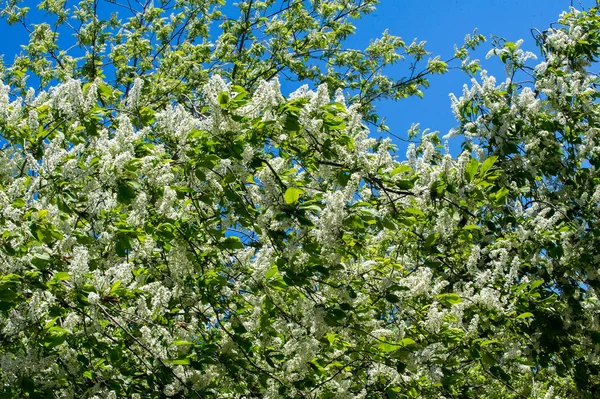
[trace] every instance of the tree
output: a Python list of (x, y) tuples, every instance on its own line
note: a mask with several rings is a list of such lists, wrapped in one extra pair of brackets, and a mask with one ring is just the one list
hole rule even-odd
[[(500, 84), (483, 72), (453, 105), (459, 124), (454, 133), (464, 137), (463, 152), (456, 158), (440, 151), (442, 140), (435, 134), (424, 134), (410, 146), (405, 161), (398, 160), (391, 139), (373, 140), (366, 124), (383, 125), (373, 101), (419, 94), (429, 74), (446, 72), (449, 64), (433, 57), (417, 73), (427, 54), (422, 44), (409, 44), (386, 34), (362, 52), (344, 49), (342, 40), (354, 31), (351, 20), (373, 10), (375, 0), (244, 1), (236, 18), (225, 18), (219, 1), (199, 0), (128, 5), (84, 1), (68, 10), (62, 1), (44, 1), (38, 6), (53, 23), (30, 23), (27, 9), (12, 1), (1, 11), (6, 20), (30, 30), (30, 42), (12, 64), (4, 66), (0, 94), (0, 206), (0, 382), (5, 397), (147, 397), (458, 398), (469, 397), (506, 398), (597, 397), (600, 390), (599, 366), (600, 152), (598, 81), (593, 71), (600, 47), (600, 9), (565, 12), (557, 25), (536, 35), (542, 60), (533, 68), (520, 44), (498, 40), (490, 54), (506, 64), (507, 79)], [(476, 74), (480, 64), (468, 61), (468, 51), (484, 39), (476, 34), (457, 50), (455, 59), (468, 74)], [(412, 57), (407, 78), (394, 81), (380, 69), (406, 56)], [(276, 76), (315, 84), (315, 90), (304, 87), (284, 98)], [(106, 12), (125, 7), (132, 14), (126, 22)], [(216, 42), (209, 40), (213, 21), (221, 21)], [(74, 29), (74, 44), (60, 37)]]

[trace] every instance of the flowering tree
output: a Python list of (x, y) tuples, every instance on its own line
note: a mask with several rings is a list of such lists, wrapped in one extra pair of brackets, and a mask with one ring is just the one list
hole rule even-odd
[[(519, 43), (499, 42), (490, 53), (506, 64), (507, 79), (499, 83), (483, 71), (452, 105), (460, 125), (452, 132), (464, 138), (463, 152), (456, 158), (444, 152), (436, 134), (423, 134), (400, 161), (390, 141), (370, 138), (368, 124), (381, 125), (373, 100), (418, 95), (429, 74), (446, 72), (447, 63), (433, 57), (416, 73), (427, 54), (424, 47), (386, 34), (363, 51), (344, 50), (342, 40), (354, 31), (350, 20), (372, 10), (376, 0), (246, 1), (227, 19), (219, 1), (201, 0), (109, 6), (88, 0), (68, 9), (65, 1), (45, 1), (38, 6), (52, 23), (30, 23), (36, 14), (10, 0), (2, 12), (7, 21), (30, 29), (30, 42), (12, 64), (4, 66), (0, 97), (0, 388), (5, 397), (54, 398), (178, 397), (285, 398), (555, 398), (592, 398), (600, 396), (599, 268), (600, 258), (600, 97), (594, 62), (600, 51), (600, 10), (564, 12), (559, 24), (536, 36), (542, 60), (533, 68)], [(455, 53), (462, 69), (473, 75), (479, 68), (466, 54), (484, 38), (474, 35)], [(380, 68), (406, 57), (411, 61), (406, 79), (392, 80)], [(304, 86), (285, 98), (276, 76), (315, 84), (315, 91)], [(122, 8), (132, 14), (126, 21), (108, 13)], [(219, 26), (217, 41), (209, 41), (215, 20)], [(58, 38), (73, 29), (73, 45)]]

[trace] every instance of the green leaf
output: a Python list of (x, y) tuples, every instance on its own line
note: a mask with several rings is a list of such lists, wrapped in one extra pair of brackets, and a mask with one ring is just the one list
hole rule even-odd
[(152, 124), (155, 120), (155, 113), (156, 113), (152, 108), (148, 107), (143, 107), (140, 111), (141, 122), (143, 126), (147, 126)]
[(496, 156), (489, 156), (483, 163), (480, 170), (479, 175), (482, 177), (486, 175), (489, 170), (494, 164), (496, 161), (498, 157)]
[(532, 318), (534, 317), (534, 314), (529, 312), (524, 312), (526, 313), (523, 313), (518, 316), (517, 315), (517, 319)]
[(214, 154), (208, 154), (199, 159), (196, 163), (197, 168), (198, 167), (202, 167), (212, 169), (216, 167), (219, 163), (221, 159), (220, 157)]
[(393, 169), (391, 173), (392, 176), (403, 173), (410, 172), (413, 170), (411, 166), (407, 165), (402, 165)]
[(544, 280), (540, 279), (532, 282), (530, 286), (530, 291), (532, 291), (543, 284), (544, 284)]
[(394, 294), (388, 293), (385, 297), (388, 302), (392, 303), (396, 303), (400, 302), (400, 297)]
[(129, 182), (121, 182), (117, 187), (117, 202), (124, 204), (130, 204), (135, 197), (137, 196), (137, 192), (133, 185)]
[(175, 365), (188, 365), (191, 363), (191, 359), (190, 359), (186, 357), (181, 359), (172, 360), (171, 363)]
[(490, 354), (484, 351), (483, 350), (481, 359), (484, 364), (489, 365), (495, 365), (496, 363), (496, 362), (495, 358), (490, 355)]
[(424, 245), (425, 249), (429, 250), (430, 249), (431, 249), (438, 237), (438, 234), (436, 233), (431, 233), (427, 238)]
[(18, 293), (14, 284), (12, 284), (0, 283), (0, 301), (3, 302), (11, 302), (18, 297)]
[(97, 89), (101, 96), (101, 97), (108, 98), (112, 97), (113, 93), (113, 90), (111, 86), (103, 84), (101, 84), (97, 86)]
[(232, 237), (228, 237), (223, 241), (221, 243), (222, 246), (227, 249), (240, 249), (244, 248), (244, 244), (241, 242), (239, 237), (233, 236)]
[(413, 339), (409, 338), (405, 338), (400, 341), (399, 342), (398, 344), (403, 347), (411, 347), (416, 345), (416, 343)]
[(122, 283), (121, 280), (116, 280), (112, 285), (110, 291), (111, 294), (113, 294), (118, 290)]
[(13, 202), (13, 206), (16, 208), (23, 208), (26, 204), (25, 200), (21, 198), (16, 198)]
[(61, 281), (67, 280), (71, 277), (70, 276), (68, 272), (61, 271), (63, 272), (56, 272), (53, 277), (54, 280)]
[(425, 215), (422, 210), (415, 208), (407, 208), (402, 211), (405, 213), (409, 214), (420, 217), (426, 216)]
[(470, 183), (473, 181), (479, 167), (479, 163), (475, 158), (471, 158), (469, 163), (468, 164), (465, 169), (465, 176), (468, 182)]
[(498, 365), (497, 365), (490, 367), (490, 372), (495, 376), (506, 382), (510, 381), (511, 377), (503, 370), (503, 368)]
[(365, 227), (364, 222), (358, 215), (351, 215), (344, 219), (343, 221), (343, 225), (347, 228), (354, 231), (363, 232), (365, 231)]
[(118, 256), (122, 257), (126, 256), (128, 252), (132, 250), (134, 246), (134, 239), (128, 234), (121, 233), (117, 235), (117, 241), (115, 247), (115, 251)]
[(274, 265), (265, 273), (265, 277), (267, 280), (274, 276), (278, 273), (278, 267), (275, 265)]
[(446, 189), (446, 183), (442, 180), (441, 179), (433, 182), (430, 186), (430, 194), (433, 200), (434, 199), (438, 199), (443, 197), (445, 193)]
[(294, 187), (290, 187), (285, 191), (284, 198), (285, 202), (288, 204), (295, 204), (298, 200), (300, 196), (304, 191), (301, 189)]
[(229, 94), (226, 92), (221, 92), (218, 96), (217, 100), (221, 108), (226, 109), (229, 102)]
[(499, 341), (495, 339), (491, 339), (493, 340), (485, 340), (480, 343), (480, 347), (482, 347), (482, 348), (486, 346), (494, 344), (499, 343)]
[(68, 337), (69, 331), (61, 327), (57, 326), (52, 326), (47, 330), (49, 334), (44, 338), (44, 345), (48, 348), (53, 348), (61, 344), (66, 341), (67, 337)]
[(247, 92), (244, 88), (244, 87), (238, 85), (234, 85), (232, 86), (231, 87), (231, 91), (232, 91), (239, 94), (237, 95), (247, 94)]
[(326, 338), (332, 346), (338, 339), (338, 334), (330, 332), (327, 332), (325, 336)]
[(51, 259), (50, 255), (46, 253), (36, 253), (31, 259), (31, 263), (35, 266), (39, 268), (43, 268), (47, 266), (50, 263)]
[(382, 351), (386, 353), (392, 352), (401, 349), (410, 348), (416, 345), (416, 343), (413, 339), (409, 338), (405, 338), (403, 339), (397, 343), (384, 342), (380, 342), (378, 347)]
[(505, 42), (503, 46), (505, 48), (509, 50), (509, 51), (513, 51), (517, 49), (517, 45), (513, 42)]
[(504, 204), (506, 198), (509, 193), (509, 190), (505, 187), (501, 187), (498, 191), (494, 193), (494, 201), (496, 205), (500, 206)]
[(381, 342), (378, 346), (379, 350), (383, 351), (381, 352), (390, 353), (400, 348), (396, 345), (391, 343), (385, 342)]
[(284, 125), (285, 130), (286, 130), (293, 133), (299, 132), (301, 128), (298, 117), (295, 113), (291, 112), (287, 112), (289, 113), (286, 113), (286, 117)]
[(401, 190), (409, 190), (413, 188), (414, 188), (414, 181), (412, 180), (399, 180), (395, 182), (395, 185)]
[(335, 308), (332, 308), (327, 311), (329, 317), (330, 317), (336, 320), (341, 320), (345, 318), (346, 316), (346, 312), (343, 311), (343, 310)]
[(279, 290), (284, 290), (288, 288), (288, 285), (283, 279), (280, 275), (276, 276), (276, 277), (269, 281), (269, 285), (270, 285)]
[(447, 294), (442, 294), (438, 295), (438, 299), (439, 299), (443, 302), (450, 305), (454, 305), (458, 304), (462, 302), (462, 300), (457, 294), (453, 293), (445, 293)]
[(56, 317), (50, 320), (44, 325), (44, 329), (47, 330), (48, 330), (56, 324), (56, 320), (57, 322), (60, 318), (61, 317)]

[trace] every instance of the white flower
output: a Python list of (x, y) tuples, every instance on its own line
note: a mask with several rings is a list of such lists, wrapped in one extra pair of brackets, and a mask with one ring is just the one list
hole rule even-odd
[(132, 109), (138, 108), (142, 89), (144, 81), (140, 77), (136, 77), (127, 97), (127, 106)]
[(88, 295), (88, 302), (92, 305), (98, 304), (100, 301), (100, 297), (97, 293), (93, 292), (90, 292)]
[(86, 248), (82, 246), (78, 246), (73, 249), (72, 255), (72, 259), (68, 266), (68, 270), (73, 282), (76, 284), (81, 284), (85, 281), (85, 277), (88, 272), (89, 274), (89, 256), (88, 252)]

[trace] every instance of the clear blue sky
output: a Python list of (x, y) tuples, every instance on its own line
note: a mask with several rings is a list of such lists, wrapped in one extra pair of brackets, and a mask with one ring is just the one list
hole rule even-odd
[[(525, 40), (524, 49), (535, 50), (534, 42), (530, 32), (531, 28), (545, 29), (556, 20), (561, 11), (568, 9), (572, 2), (568, 0), (383, 0), (374, 13), (357, 22), (357, 35), (347, 42), (347, 47), (359, 49), (365, 47), (371, 39), (378, 38), (387, 27), (392, 35), (400, 36), (408, 43), (414, 38), (427, 41), (428, 50), (446, 60), (452, 56), (454, 44), (462, 44), (465, 34), (470, 33), (476, 28), (487, 37), (493, 34), (514, 42), (521, 38)], [(425, 93), (425, 99), (413, 98), (396, 102), (383, 102), (379, 104), (379, 114), (385, 117), (392, 133), (406, 138), (406, 132), (413, 122), (419, 122), (422, 128), (430, 128), (445, 134), (456, 124), (450, 109), (449, 92), (460, 93), (466, 80), (465, 75), (458, 70), (445, 75), (431, 79), (431, 86)], [(0, 51), (9, 62), (24, 41), (22, 26), (7, 27), (3, 21), (0, 25), (0, 34), (3, 39)], [(484, 69), (503, 80), (503, 69), (483, 58), (491, 46), (487, 42), (475, 55), (482, 60)], [(578, 8), (594, 6), (595, 0), (575, 0), (573, 5)], [(389, 72), (394, 76), (401, 76), (406, 70), (406, 64), (401, 63)], [(284, 91), (288, 92), (296, 89), (284, 83)], [(112, 7), (109, 3), (101, 1), (101, 7)], [(37, 1), (24, 1), (34, 8)], [(401, 149), (406, 146), (402, 143), (398, 143)], [(453, 153), (457, 146), (452, 145)], [(226, 0), (229, 4), (235, 1)]]

